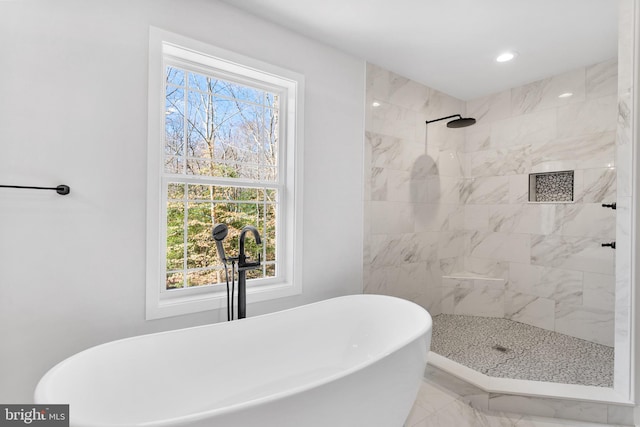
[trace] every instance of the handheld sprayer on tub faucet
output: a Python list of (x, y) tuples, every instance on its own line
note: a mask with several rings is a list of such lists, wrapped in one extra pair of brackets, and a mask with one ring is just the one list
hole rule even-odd
[[(233, 299), (235, 291), (235, 267), (237, 261), (238, 273), (238, 319), (242, 319), (246, 317), (246, 271), (260, 268), (261, 264), (260, 253), (257, 261), (249, 261), (245, 253), (245, 241), (247, 232), (252, 232), (255, 240), (258, 245), (262, 244), (260, 235), (256, 227), (249, 225), (243, 227), (239, 236), (239, 253), (237, 257), (226, 257), (222, 242), (228, 236), (228, 225), (220, 223), (214, 225), (212, 229), (212, 236), (216, 244), (218, 254), (225, 267), (227, 290), (227, 316), (229, 321), (234, 319), (233, 306)], [(229, 288), (229, 279), (228, 262), (230, 261), (232, 265), (232, 281), (231, 292)]]

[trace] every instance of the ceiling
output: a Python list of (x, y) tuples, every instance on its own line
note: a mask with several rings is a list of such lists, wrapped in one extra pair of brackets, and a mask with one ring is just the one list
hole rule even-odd
[[(617, 53), (617, 0), (320, 0), (222, 0), (232, 5), (433, 88), (463, 100), (469, 100), (615, 57)], [(509, 63), (496, 63), (495, 58), (504, 50), (515, 50), (519, 55)]]

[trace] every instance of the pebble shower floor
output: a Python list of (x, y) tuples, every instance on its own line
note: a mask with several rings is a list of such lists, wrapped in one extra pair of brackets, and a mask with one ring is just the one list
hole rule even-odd
[(613, 370), (614, 352), (613, 348), (506, 319), (444, 314), (440, 314), (433, 317), (432, 351), (489, 376), (496, 377), (606, 387), (613, 387)]

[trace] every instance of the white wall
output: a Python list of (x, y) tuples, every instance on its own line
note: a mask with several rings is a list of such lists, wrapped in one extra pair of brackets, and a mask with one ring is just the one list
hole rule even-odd
[(148, 27), (152, 25), (305, 74), (304, 230), (303, 295), (248, 307), (249, 316), (340, 295), (362, 292), (362, 204), (365, 64), (361, 61), (212, 0), (64, 1), (0, 1), (0, 184), (35, 185), (71, 185), (71, 195), (61, 197), (53, 192), (0, 189), (0, 403), (28, 403), (39, 377), (58, 361), (90, 346), (128, 336), (213, 322), (220, 318), (217, 313), (210, 312), (145, 322), (145, 221)]

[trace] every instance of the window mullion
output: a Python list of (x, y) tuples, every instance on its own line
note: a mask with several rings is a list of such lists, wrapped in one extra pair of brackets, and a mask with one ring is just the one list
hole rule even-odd
[(182, 156), (182, 160), (183, 166), (182, 173), (186, 175), (187, 171), (187, 160), (188, 152), (187, 148), (188, 144), (188, 118), (190, 113), (189, 108), (188, 102), (189, 80), (189, 72), (185, 70), (184, 77), (185, 81), (184, 82), (183, 99), (184, 103), (183, 124), (183, 139)]
[[(183, 164), (182, 173), (186, 175), (187, 171), (187, 166), (188, 144), (189, 139), (188, 130), (188, 119), (190, 112), (188, 101), (189, 85), (189, 72), (185, 70), (184, 77), (184, 82), (183, 99), (184, 103), (183, 132), (182, 162)], [(188, 233), (189, 210), (188, 199), (188, 183), (185, 183), (184, 187), (183, 200), (184, 211), (183, 220), (184, 221), (183, 228), (183, 290), (188, 287)]]
[[(266, 250), (268, 241), (267, 230), (267, 214), (266, 216), (267, 206), (266, 202), (267, 196), (267, 192), (266, 188), (263, 192), (263, 198), (262, 202), (263, 208), (263, 234), (265, 242), (262, 246), (262, 257), (265, 262), (266, 260)], [(263, 273), (263, 277), (266, 277), (266, 265), (264, 262), (262, 265)]]
[(183, 221), (184, 221), (183, 226), (183, 289), (187, 288), (188, 270), (188, 265), (187, 261), (188, 253), (188, 223), (189, 219), (188, 192), (189, 191), (188, 186), (190, 184), (185, 184), (184, 188), (183, 199), (184, 210)]

